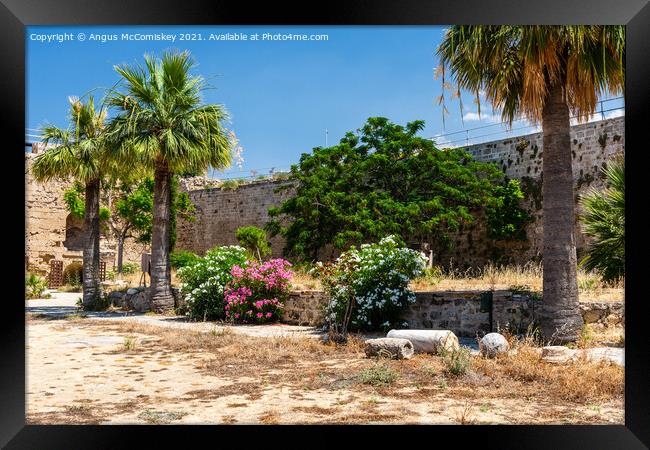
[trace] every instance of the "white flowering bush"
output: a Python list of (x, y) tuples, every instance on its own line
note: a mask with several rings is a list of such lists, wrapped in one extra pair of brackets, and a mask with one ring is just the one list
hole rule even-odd
[(359, 249), (352, 247), (338, 258), (333, 264), (319, 265), (317, 270), (330, 297), (326, 312), (329, 324), (343, 324), (343, 331), (347, 331), (348, 320), (350, 329), (369, 330), (387, 329), (402, 326), (398, 321), (400, 313), (409, 305), (415, 302), (415, 295), (408, 287), (410, 280), (423, 275), (428, 258), (422, 253), (404, 247), (395, 236), (388, 236), (378, 243), (361, 245)]
[(233, 266), (245, 267), (247, 262), (247, 253), (244, 248), (237, 246), (225, 246), (223, 247), (216, 247), (208, 251), (204, 257), (189, 265), (178, 269), (177, 273), (182, 282), (181, 289), (187, 303), (189, 317), (196, 320), (212, 320), (225, 318), (225, 302), (224, 293), (226, 284), (233, 280), (231, 272)]

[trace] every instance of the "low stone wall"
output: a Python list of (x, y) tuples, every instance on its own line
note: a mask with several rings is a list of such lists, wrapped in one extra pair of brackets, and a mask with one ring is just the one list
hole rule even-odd
[[(525, 293), (502, 290), (503, 291), (450, 291), (416, 292), (416, 302), (405, 310), (401, 317), (411, 329), (447, 329), (453, 331), (457, 336), (472, 337), (501, 329), (508, 329), (513, 332), (525, 333), (538, 319), (542, 304), (538, 295), (533, 293)], [(325, 323), (324, 309), (329, 299), (325, 292), (316, 290), (292, 291), (285, 303), (280, 321), (287, 324), (320, 327)], [(619, 326), (624, 325), (624, 302), (611, 302), (587, 301), (580, 304), (581, 313), (585, 323), (602, 327)], [(127, 308), (142, 312), (149, 310), (147, 292), (142, 288), (132, 288), (127, 290), (111, 292), (110, 297), (113, 305)], [(176, 308), (182, 308), (184, 303), (182, 294), (177, 288), (173, 288)]]
[(311, 290), (307, 291), (295, 291), (290, 293), (289, 297), (286, 301), (281, 320), (284, 323), (295, 325), (322, 326), (325, 320), (324, 312), (324, 308), (327, 303), (327, 295), (322, 291), (318, 291)]
[(536, 317), (535, 311), (540, 309), (541, 303), (531, 294), (514, 294), (509, 291), (446, 291), (442, 292), (416, 292), (416, 302), (403, 313), (402, 317), (408, 324), (408, 328), (421, 329), (449, 329), (459, 336), (474, 336), (478, 333), (488, 333), (499, 328), (508, 328), (517, 332), (524, 332)]
[(623, 326), (625, 322), (624, 309), (624, 302), (611, 302), (587, 301), (580, 304), (582, 316), (585, 323), (595, 325), (605, 326), (605, 327), (618, 325)]
[[(540, 313), (542, 304), (539, 296), (533, 293), (523, 293), (508, 291), (439, 291), (437, 292), (416, 292), (416, 302), (405, 311), (401, 318), (408, 323), (408, 328), (417, 329), (449, 329), (459, 336), (474, 337), (479, 334), (506, 328), (519, 333), (526, 332), (529, 326), (535, 323)], [(285, 323), (300, 325), (322, 326), (325, 320), (323, 309), (327, 302), (326, 293), (319, 291), (301, 291), (292, 293), (285, 305), (285, 310), (281, 319)], [(585, 323), (606, 326), (616, 326), (624, 323), (624, 302), (581, 302), (580, 308)]]

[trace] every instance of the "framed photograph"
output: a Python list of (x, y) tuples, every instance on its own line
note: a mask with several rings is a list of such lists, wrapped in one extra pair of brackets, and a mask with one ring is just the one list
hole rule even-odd
[[(12, 164), (19, 165), (18, 140), (24, 143), (24, 174), (9, 170), (6, 243), (16, 243), (15, 258), (6, 258), (7, 283), (25, 277), (25, 306), (7, 300), (0, 442), (7, 448), (134, 448), (136, 439), (186, 445), (197, 438), (212, 442), (243, 435), (250, 446), (296, 433), (317, 433), (333, 443), (351, 436), (381, 440), (398, 432), (400, 439), (479, 439), (490, 448), (646, 448), (650, 445), (647, 338), (644, 333), (642, 208), (625, 209), (626, 198), (642, 205), (643, 133), (647, 116), (650, 7), (645, 0), (513, 4), (507, 1), (450, 3), (333, 1), (311, 9), (285, 5), (248, 5), (232, 2), (103, 2), (2, 0), (3, 107)], [(21, 276), (17, 270), (20, 253), (26, 262)], [(14, 186), (25, 186), (24, 200)]]

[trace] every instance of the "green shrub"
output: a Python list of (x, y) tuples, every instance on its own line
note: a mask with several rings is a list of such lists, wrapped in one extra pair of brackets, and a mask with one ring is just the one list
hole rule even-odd
[(519, 220), (518, 200), (510, 195), (516, 186), (512, 184), (502, 185), (504, 174), (496, 165), (479, 162), (461, 148), (440, 150), (432, 140), (420, 135), (426, 124), (419, 119), (400, 126), (383, 117), (372, 117), (356, 132), (349, 132), (335, 145), (303, 154), (298, 164), (293, 165), (289, 177), (294, 182), (277, 188), (291, 191), (286, 200), (268, 211), (271, 220), (264, 227), (273, 236), (280, 233), (286, 240), (285, 254), (308, 260), (317, 259), (320, 250), (329, 245), (341, 250), (367, 242), (375, 242), (385, 236), (395, 234), (407, 239), (418, 237), (431, 244), (433, 249), (440, 250), (453, 246), (453, 237), (461, 228), (474, 223), (476, 214), (487, 205), (495, 204), (500, 221), (495, 228), (516, 231), (519, 224), (506, 222), (510, 217)]
[(408, 287), (409, 281), (423, 274), (428, 259), (420, 252), (403, 247), (395, 236), (389, 236), (374, 244), (363, 244), (358, 250), (354, 246), (344, 253), (332, 264), (318, 265), (315, 274), (321, 278), (324, 286), (331, 299), (326, 311), (328, 322), (345, 334), (348, 322), (351, 329), (373, 330), (380, 329), (385, 330), (399, 326), (398, 317), (407, 306), (415, 302), (415, 295)]
[[(101, 294), (93, 304), (88, 306), (89, 307), (84, 307), (84, 310), (89, 311), (103, 311), (107, 309), (111, 306), (111, 301), (108, 292), (102, 292)], [(81, 305), (83, 308), (83, 303)]]
[(236, 233), (236, 237), (240, 245), (248, 250), (252, 256), (261, 260), (262, 256), (266, 256), (271, 254), (271, 248), (266, 236), (266, 232), (264, 230), (254, 226), (245, 226), (237, 229)]
[(443, 279), (444, 275), (442, 268), (438, 266), (431, 267), (425, 268), (422, 277), (432, 284), (438, 284)]
[(49, 298), (49, 294), (42, 294), (47, 289), (48, 285), (47, 279), (44, 278), (32, 273), (28, 273), (26, 277), (25, 282), (25, 298), (28, 299)]
[(462, 346), (455, 350), (443, 350), (438, 354), (442, 357), (445, 367), (445, 371), (449, 374), (455, 376), (460, 376), (466, 374), (471, 364), (471, 351), (467, 348)]
[(66, 266), (63, 272), (63, 278), (65, 283), (70, 286), (74, 288), (81, 287), (83, 280), (83, 265), (78, 262), (72, 262)]
[(603, 171), (607, 179), (609, 187), (603, 191), (592, 189), (580, 199), (581, 206), (584, 212), (580, 218), (584, 225), (585, 234), (593, 238), (593, 243), (588, 245), (587, 254), (581, 261), (581, 265), (587, 269), (599, 272), (605, 281), (613, 281), (624, 277), (625, 273), (625, 171), (623, 158), (617, 158), (607, 164)]
[(200, 259), (192, 265), (180, 268), (177, 273), (182, 282), (181, 289), (187, 303), (187, 315), (194, 320), (212, 320), (225, 318), (225, 306), (224, 291), (226, 286), (232, 279), (231, 269), (235, 265), (246, 267), (247, 253), (244, 248), (238, 246), (214, 247), (206, 253), (205, 257)]
[(140, 269), (140, 264), (134, 263), (123, 263), (122, 268), (122, 273), (125, 274), (130, 274), (137, 273)]
[(199, 256), (192, 252), (185, 250), (177, 250), (170, 253), (170, 259), (171, 267), (177, 270), (183, 267), (191, 265), (201, 260)]
[(385, 386), (390, 385), (396, 381), (398, 377), (398, 374), (394, 372), (391, 368), (385, 365), (380, 365), (378, 364), (370, 368), (363, 370), (359, 375), (359, 380), (364, 384), (369, 384), (373, 386)]
[(223, 181), (220, 187), (223, 190), (235, 190), (242, 184), (242, 180), (236, 179), (230, 179)]

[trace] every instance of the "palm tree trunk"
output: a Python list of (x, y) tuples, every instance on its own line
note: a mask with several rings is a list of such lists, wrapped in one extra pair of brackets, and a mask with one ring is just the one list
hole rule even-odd
[(125, 238), (123, 234), (119, 234), (117, 240), (117, 273), (121, 275), (122, 274), (123, 266), (123, 256), (124, 242)]
[(154, 179), (153, 218), (151, 246), (152, 251), (151, 262), (151, 305), (153, 310), (158, 312), (172, 309), (174, 305), (174, 300), (171, 290), (171, 275), (169, 253), (170, 213), (171, 203), (171, 174), (166, 163), (160, 160), (156, 163)]
[(100, 181), (97, 179), (87, 182), (85, 188), (85, 210), (84, 214), (86, 236), (83, 251), (83, 298), (82, 303), (84, 309), (92, 309), (97, 303), (101, 294), (101, 286), (99, 282), (99, 269), (100, 255), (99, 246), (100, 242), (99, 211)]
[(574, 231), (575, 227), (575, 214), (571, 150), (570, 145), (570, 120), (568, 108), (561, 83), (549, 87), (549, 96), (542, 112), (543, 130), (543, 184), (542, 188), (543, 202), (543, 301), (540, 327), (544, 339), (560, 344), (574, 341), (578, 338), (583, 323), (579, 308), (577, 281), (577, 263)]

